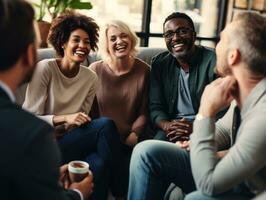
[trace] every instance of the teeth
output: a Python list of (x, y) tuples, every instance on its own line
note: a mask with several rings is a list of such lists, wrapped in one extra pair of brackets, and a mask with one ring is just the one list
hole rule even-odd
[(119, 46), (121, 47), (117, 47), (116, 50), (126, 49), (126, 46)]
[(174, 48), (183, 46), (183, 44), (177, 44), (173, 46), (175, 47)]
[(85, 52), (77, 50), (75, 53), (77, 54), (84, 55), (85, 55)]

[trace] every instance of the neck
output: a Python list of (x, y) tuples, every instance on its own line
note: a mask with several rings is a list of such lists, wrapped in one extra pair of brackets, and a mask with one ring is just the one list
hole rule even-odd
[(112, 70), (117, 74), (122, 74), (126, 73), (130, 71), (132, 67), (134, 62), (134, 58), (129, 56), (128, 55), (127, 57), (112, 59), (109, 64)]
[(185, 56), (180, 57), (176, 58), (178, 62), (184, 71), (189, 71), (189, 62), (195, 51), (195, 45), (194, 45)]
[(247, 97), (248, 97), (252, 90), (264, 77), (263, 75), (252, 74), (247, 68), (247, 66), (242, 66), (235, 69), (234, 68), (233, 75), (234, 75), (236, 79), (238, 84), (238, 88), (234, 98), (235, 98), (240, 109), (243, 105)]
[(64, 57), (63, 59), (57, 61), (57, 63), (59, 67), (61, 72), (66, 76), (71, 78), (72, 77), (76, 76), (79, 71), (80, 65), (80, 63), (73, 62), (69, 62), (69, 60), (68, 59)]
[(14, 82), (14, 81), (9, 79), (4, 76), (3, 77), (1, 73), (0, 77), (0, 81), (1, 81), (9, 87), (13, 93), (14, 94), (18, 86), (18, 84)]
[(10, 88), (13, 93), (14, 94), (16, 90), (19, 86), (24, 80), (25, 73), (26, 69), (23, 67), (21, 67), (23, 64), (21, 60), (21, 58), (15, 65), (11, 67), (7, 70), (2, 72), (0, 72), (0, 80), (4, 83)]
[(189, 64), (186, 62), (180, 62), (179, 60), (179, 63), (181, 67), (185, 72), (189, 72)]

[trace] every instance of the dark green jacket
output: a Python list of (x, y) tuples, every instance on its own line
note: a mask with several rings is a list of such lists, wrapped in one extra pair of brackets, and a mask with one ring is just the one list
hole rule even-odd
[[(162, 120), (167, 120), (174, 119), (177, 111), (176, 107), (177, 103), (178, 85), (179, 80), (180, 66), (176, 59), (172, 55), (168, 50), (154, 57), (152, 62), (151, 67), (150, 98), (150, 115), (152, 123), (155, 124)], [(189, 88), (192, 101), (193, 107), (196, 113), (198, 112), (200, 101), (201, 96), (206, 85), (208, 84), (216, 78), (216, 76), (214, 72), (214, 68), (216, 63), (216, 57), (214, 51), (201, 46), (197, 46), (194, 54), (189, 62), (190, 67), (189, 76)]]

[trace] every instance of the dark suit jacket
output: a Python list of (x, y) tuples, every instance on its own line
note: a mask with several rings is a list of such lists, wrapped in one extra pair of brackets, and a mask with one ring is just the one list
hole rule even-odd
[(80, 198), (77, 192), (71, 191), (66, 191), (61, 188), (58, 183), (60, 160), (59, 150), (53, 137), (53, 128), (45, 122), (37, 118), (33, 115), (23, 110), (17, 105), (11, 102), (11, 101), (5, 92), (0, 87), (0, 199), (5, 200), (16, 200), (20, 199), (25, 200), (79, 200)]

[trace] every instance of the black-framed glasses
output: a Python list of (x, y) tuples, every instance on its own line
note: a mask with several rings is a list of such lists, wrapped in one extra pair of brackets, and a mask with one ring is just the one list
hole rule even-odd
[(193, 29), (187, 28), (179, 28), (174, 31), (168, 31), (163, 34), (163, 37), (167, 39), (171, 39), (173, 38), (176, 33), (177, 35), (182, 37), (187, 36), (190, 34), (191, 34), (192, 30)]

